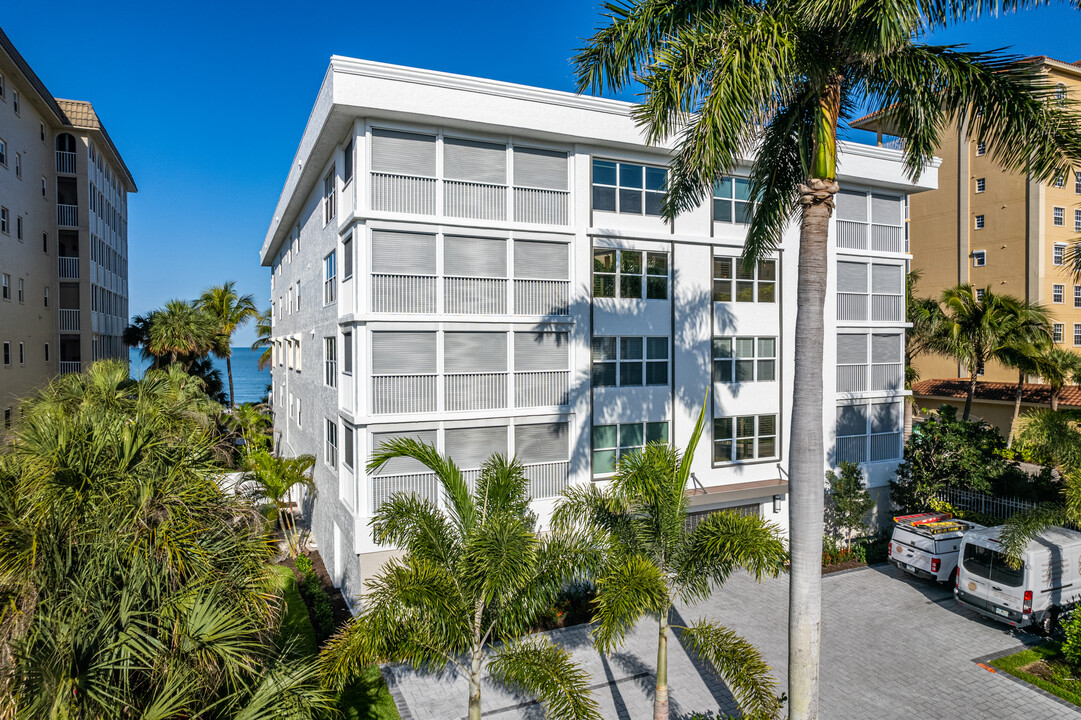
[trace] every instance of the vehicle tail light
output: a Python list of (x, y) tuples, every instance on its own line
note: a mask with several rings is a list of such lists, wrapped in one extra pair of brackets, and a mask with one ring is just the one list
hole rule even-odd
[(933, 558), (931, 561), (931, 571), (936, 574), (939, 570), (941, 565), (941, 559), (937, 558)]
[(1024, 592), (1023, 605), (1022, 609), (1024, 614), (1030, 614), (1032, 609), (1033, 593), (1030, 589)]
[(892, 541), (891, 541), (888, 546), (888, 555), (892, 557)]

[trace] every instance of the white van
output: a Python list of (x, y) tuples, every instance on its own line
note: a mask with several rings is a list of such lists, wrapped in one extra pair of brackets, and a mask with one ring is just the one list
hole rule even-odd
[(968, 521), (953, 519), (950, 514), (925, 513), (916, 515), (899, 516), (894, 518), (895, 525), (888, 550), (888, 561), (908, 574), (945, 583), (953, 581), (958, 562), (960, 543), (965, 533), (985, 527)]
[(1036, 624), (1048, 631), (1054, 628), (1059, 614), (1081, 600), (1081, 532), (1058, 527), (1048, 528), (1030, 540), (1023, 555), (1023, 566), (1015, 570), (1007, 565), (998, 540), (1002, 527), (993, 527), (969, 532), (962, 540), (960, 565), (954, 595), (960, 603), (990, 618), (1018, 627)]

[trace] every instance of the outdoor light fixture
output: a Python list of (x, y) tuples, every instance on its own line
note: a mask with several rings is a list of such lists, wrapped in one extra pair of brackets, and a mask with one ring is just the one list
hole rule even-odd
[(773, 495), (773, 513), (781, 513), (781, 507), (782, 495)]

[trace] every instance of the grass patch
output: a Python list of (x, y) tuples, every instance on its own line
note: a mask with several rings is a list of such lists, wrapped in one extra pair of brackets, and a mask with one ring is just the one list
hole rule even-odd
[[(396, 707), (377, 666), (370, 666), (363, 671), (362, 675), (339, 694), (337, 701), (338, 716), (347, 720), (401, 720)], [(299, 584), (291, 568), (279, 565), (273, 567), (275, 586), (283, 598), (286, 606), (279, 633), (283, 640), (290, 639), (297, 643), (296, 648), (299, 655), (314, 657), (319, 652), (316, 637), (307, 608), (299, 592)]]
[[(1036, 646), (991, 662), (990, 665), (999, 670), (1005, 671), (1015, 677), (1042, 689), (1068, 702), (1081, 706), (1081, 682), (1070, 679), (1070, 672), (1063, 659), (1058, 642)], [(1050, 672), (1042, 672), (1038, 675), (1024, 669), (1042, 661)]]

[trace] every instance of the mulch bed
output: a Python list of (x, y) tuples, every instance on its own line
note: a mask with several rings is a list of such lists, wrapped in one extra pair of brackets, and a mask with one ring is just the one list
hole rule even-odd
[[(347, 622), (352, 616), (344, 599), (339, 589), (334, 587), (327, 570), (317, 550), (309, 548), (305, 553), (312, 562), (314, 570), (318, 577), (323, 588), (329, 595), (334, 616), (335, 625), (339, 628)], [(290, 568), (299, 582), (300, 577), (292, 558), (287, 555), (278, 563)], [(314, 625), (316, 619), (312, 618)]]
[(853, 559), (840, 563), (821, 567), (823, 575), (846, 570), (867, 566), (863, 562)]

